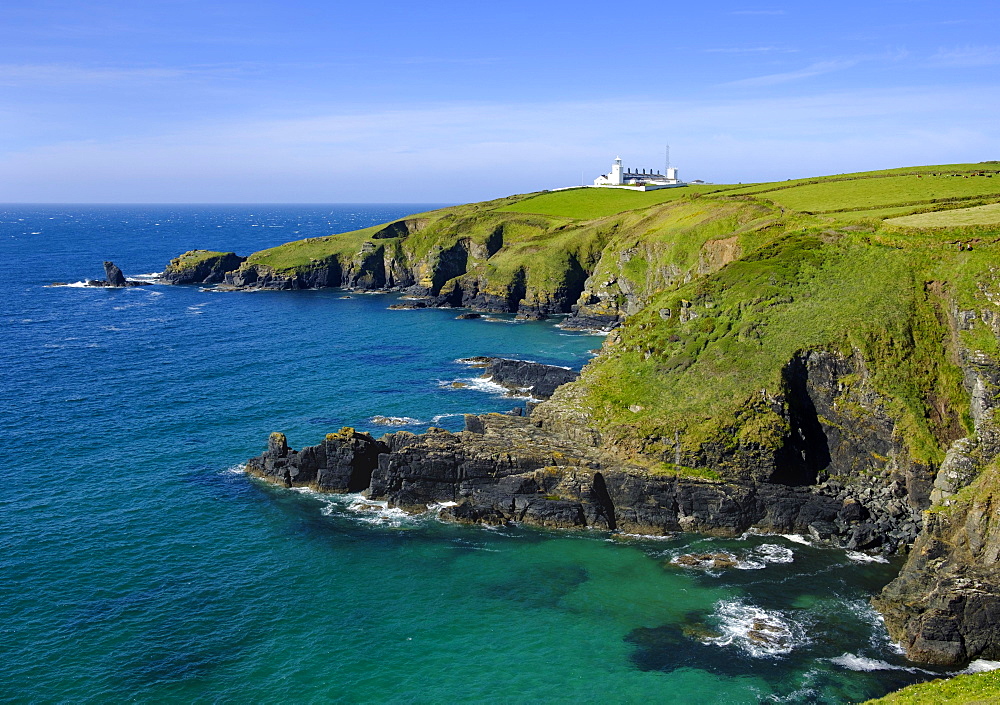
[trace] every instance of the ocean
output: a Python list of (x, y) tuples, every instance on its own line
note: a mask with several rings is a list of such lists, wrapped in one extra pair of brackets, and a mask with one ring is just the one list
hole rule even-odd
[[(194, 248), (251, 252), (287, 241), (356, 229), (433, 207), (427, 204), (289, 206), (0, 206), (2, 452), (0, 517), (0, 699), (11, 702), (235, 702), (520, 703), (553, 702), (839, 703), (863, 700), (943, 673), (906, 661), (867, 602), (898, 570), (901, 562), (821, 547), (800, 536), (747, 535), (739, 538), (613, 536), (607, 533), (457, 526), (439, 521), (433, 511), (414, 517), (349, 496), (327, 496), (266, 486), (242, 473), (242, 462), (265, 449), (268, 433), (282, 430), (296, 449), (344, 426), (380, 433), (437, 426), (459, 431), (465, 412), (506, 411), (517, 404), (456, 360), (473, 355), (506, 356), (580, 368), (604, 338), (560, 330), (555, 321), (517, 322), (510, 315), (458, 321), (450, 310), (387, 310), (399, 296), (335, 290), (249, 293), (160, 285), (110, 291), (71, 284), (103, 277), (102, 260), (113, 260), (129, 277), (159, 273), (173, 256)], [(724, 565), (683, 565), (691, 553), (725, 555)]]

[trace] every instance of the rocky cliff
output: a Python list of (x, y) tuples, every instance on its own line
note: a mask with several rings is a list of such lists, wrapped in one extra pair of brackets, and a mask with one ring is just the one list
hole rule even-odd
[[(291, 243), (254, 254), (224, 277), (229, 286), (291, 289), (324, 286), (403, 290), (428, 305), (515, 312), (527, 318), (566, 313), (565, 327), (613, 329), (598, 355), (574, 381), (552, 378), (552, 396), (525, 417), (468, 417), (465, 432), (394, 433), (378, 439), (346, 429), (297, 452), (276, 435), (265, 454), (247, 463), (251, 473), (285, 485), (359, 492), (411, 510), (446, 502), (442, 515), (461, 521), (530, 523), (652, 533), (680, 530), (733, 534), (748, 529), (808, 533), (817, 540), (854, 549), (891, 552), (915, 546), (900, 576), (877, 598), (891, 632), (918, 659), (948, 664), (1000, 653), (992, 626), (998, 598), (993, 497), (1000, 449), (996, 399), (1000, 384), (1000, 224), (930, 229), (883, 220), (866, 194), (880, 194), (879, 208), (933, 210), (937, 172), (925, 169), (770, 184), (642, 195), (584, 190), (515, 197), (428, 213), (364, 231)], [(959, 182), (977, 205), (992, 184), (978, 169)], [(489, 362), (518, 389), (525, 389), (517, 364)], [(896, 186), (910, 201), (891, 202)]]
[(993, 465), (971, 486), (955, 496), (947, 507), (939, 507), (925, 514), (924, 529), (917, 539), (899, 577), (887, 586), (874, 602), (883, 615), (892, 635), (903, 644), (911, 659), (937, 664), (960, 665), (977, 658), (1000, 659), (1000, 493), (996, 484), (998, 466)]
[(970, 410), (975, 432), (953, 443), (936, 473), (931, 496), (935, 504), (923, 514), (923, 527), (899, 576), (873, 601), (884, 616), (891, 635), (903, 644), (911, 658), (936, 664), (959, 665), (977, 658), (1000, 659), (1000, 459), (1000, 427), (996, 421), (1000, 404), (1000, 362), (984, 349), (996, 350), (992, 343), (1000, 333), (996, 280), (992, 277), (979, 282), (974, 308), (952, 311), (956, 330), (990, 334), (984, 339), (966, 339), (976, 347), (962, 347), (960, 356), (964, 383), (971, 397)]
[[(172, 283), (221, 283), (230, 288), (293, 290), (332, 287), (367, 290), (401, 291), (423, 299), (429, 306), (462, 307), (484, 312), (509, 312), (529, 319), (569, 313), (568, 328), (611, 328), (642, 307), (649, 296), (661, 288), (720, 268), (750, 246), (744, 239), (773, 225), (772, 208), (742, 202), (702, 205), (679, 199), (639, 213), (629, 212), (591, 219), (546, 216), (507, 211), (532, 194), (432, 212), (353, 233), (297, 241), (239, 258), (231, 253), (192, 251), (170, 261), (163, 278)], [(724, 242), (715, 240), (721, 230), (729, 236)]]
[(579, 373), (568, 368), (521, 360), (493, 357), (474, 357), (458, 360), (460, 362), (482, 370), (482, 376), (506, 388), (511, 392), (518, 395), (529, 395), (536, 399), (549, 399), (558, 387), (573, 381), (578, 377)]
[(377, 439), (349, 428), (327, 436), (321, 444), (297, 451), (289, 449), (282, 434), (272, 434), (267, 451), (247, 462), (248, 473), (288, 487), (306, 487), (329, 492), (365, 491), (366, 496), (412, 511), (422, 511), (435, 504), (447, 504), (441, 515), (458, 521), (495, 524), (515, 521), (551, 527), (574, 528), (588, 527), (650, 534), (683, 531), (736, 535), (752, 527), (763, 531), (812, 533), (816, 538), (853, 548), (873, 548), (877, 543), (862, 522), (870, 516), (857, 499), (833, 482), (807, 488), (776, 483), (744, 484), (654, 472), (601, 451), (546, 432), (528, 419), (494, 414), (466, 418), (466, 430), (456, 434), (433, 428), (422, 436), (400, 431)]
[(227, 272), (237, 269), (245, 259), (232, 252), (219, 252), (203, 250), (193, 250), (185, 253), (170, 261), (161, 276), (163, 282), (171, 284), (216, 284), (223, 281)]

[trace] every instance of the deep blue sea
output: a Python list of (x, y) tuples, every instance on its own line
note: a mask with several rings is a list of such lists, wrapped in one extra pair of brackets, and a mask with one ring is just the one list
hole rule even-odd
[[(610, 537), (607, 533), (468, 527), (367, 507), (355, 496), (323, 496), (265, 486), (241, 473), (244, 460), (263, 451), (270, 431), (283, 431), (298, 449), (345, 425), (377, 433), (436, 425), (458, 431), (464, 412), (502, 411), (515, 406), (455, 360), (470, 355), (499, 355), (581, 367), (603, 338), (558, 330), (552, 322), (515, 322), (509, 317), (463, 321), (447, 310), (388, 311), (396, 296), (324, 291), (244, 293), (158, 285), (122, 290), (46, 286), (103, 277), (102, 260), (113, 260), (130, 276), (159, 273), (172, 257), (193, 248), (253, 251), (292, 240), (355, 229), (430, 208), (428, 204), (297, 206), (0, 206), (0, 363), (2, 478), (0, 486), (0, 700), (19, 702), (242, 702), (533, 703), (538, 702), (653, 703), (851, 702), (937, 675), (905, 661), (891, 643), (867, 599), (893, 577), (900, 564), (810, 545), (803, 537), (747, 536), (739, 539)], [(688, 552), (730, 554), (737, 567), (713, 570), (682, 567), (670, 561)], [(379, 415), (406, 426), (380, 426)]]

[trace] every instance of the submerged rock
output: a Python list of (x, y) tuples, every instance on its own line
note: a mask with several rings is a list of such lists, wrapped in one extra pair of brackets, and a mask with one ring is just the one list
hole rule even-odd
[(678, 556), (670, 561), (669, 564), (690, 568), (695, 568), (712, 570), (730, 568), (736, 566), (738, 561), (735, 556), (722, 552), (702, 554), (685, 554)]

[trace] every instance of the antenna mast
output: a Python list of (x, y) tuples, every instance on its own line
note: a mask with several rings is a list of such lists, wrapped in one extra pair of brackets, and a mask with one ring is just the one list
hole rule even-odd
[(666, 145), (665, 150), (665, 167), (667, 171), (669, 171), (670, 165), (670, 150), (669, 145)]

